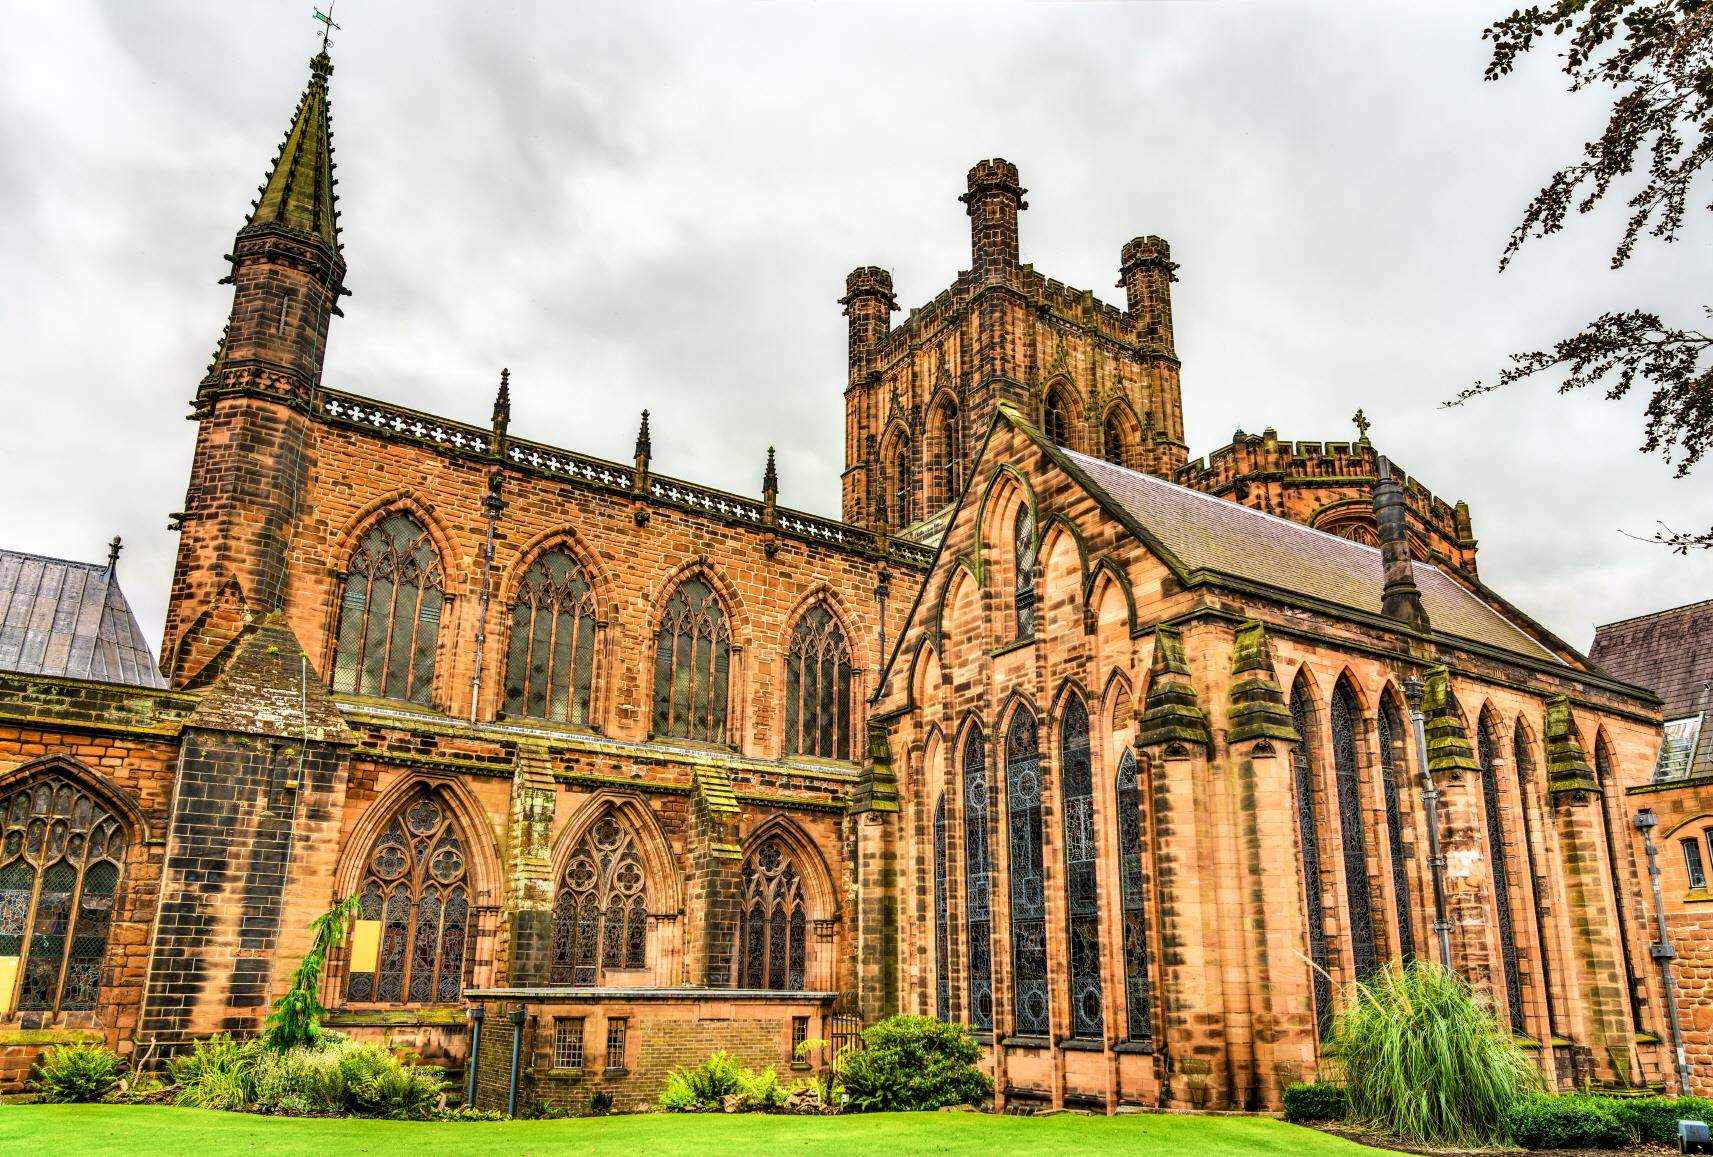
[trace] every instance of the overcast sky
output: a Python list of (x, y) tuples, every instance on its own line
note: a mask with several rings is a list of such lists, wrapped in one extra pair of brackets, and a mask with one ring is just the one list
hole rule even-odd
[[(1496, 261), (1528, 197), (1601, 126), (1605, 97), (1568, 95), (1549, 55), (1503, 83), (1484, 84), (1482, 28), (1512, 0), (1481, 4), (971, 3), (444, 3), (433, 0), (341, 0), (331, 98), (350, 289), (329, 341), (326, 385), (485, 424), (500, 366), (511, 367), (517, 435), (628, 461), (639, 409), (651, 408), (657, 470), (755, 495), (767, 445), (779, 446), (783, 503), (837, 515), (845, 346), (838, 296), (852, 266), (889, 267), (904, 307), (925, 303), (969, 263), (963, 175), (974, 160), (999, 155), (1019, 164), (1031, 207), (1021, 220), (1024, 261), (1115, 303), (1119, 247), (1137, 233), (1166, 236), (1181, 267), (1174, 311), (1192, 455), (1272, 424), (1285, 439), (1349, 439), (1353, 411), (1365, 408), (1376, 444), (1443, 498), (1471, 502), (1484, 579), (1578, 647), (1599, 623), (1713, 596), (1713, 554), (1679, 557), (1624, 536), (1713, 524), (1712, 465), (1686, 480), (1639, 452), (1641, 404), (1556, 396), (1547, 382), (1450, 410), (1441, 401), (1498, 369), (1506, 352), (1545, 345), (1609, 307), (1647, 307), (1694, 325), (1706, 296), (1709, 230), (1703, 213), (1675, 247), (1646, 244), (1626, 271), (1607, 271), (1617, 216), (1578, 219), (1567, 235), (1531, 245), (1502, 277)], [(223, 261), (304, 85), (317, 35), (308, 0), (173, 2), (0, 0), (0, 370), (7, 402), (0, 430), (0, 545), (96, 561), (113, 533), (124, 535), (123, 584), (149, 636), (158, 640), (176, 543), (166, 516), (181, 507), (195, 431), (183, 418), (231, 303)]]

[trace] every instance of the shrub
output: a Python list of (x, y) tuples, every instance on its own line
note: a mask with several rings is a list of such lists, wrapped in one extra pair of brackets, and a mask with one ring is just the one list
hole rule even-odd
[(339, 1112), (345, 1110), (338, 1071), (341, 1058), (351, 1047), (347, 1040), (328, 1041), (319, 1047), (302, 1047), (279, 1052), (262, 1051), (256, 1062), (254, 1082), (257, 1108), (265, 1112), (288, 1113)]
[(37, 1074), (33, 1084), (39, 1092), (41, 1101), (60, 1103), (81, 1103), (98, 1101), (114, 1089), (125, 1066), (124, 1060), (115, 1052), (101, 1044), (88, 1043), (56, 1046), (45, 1051), (37, 1063)]
[(1348, 1095), (1344, 1086), (1323, 1082), (1311, 1083), (1293, 1083), (1285, 1089), (1283, 1099), (1284, 1116), (1287, 1121), (1302, 1123), (1345, 1120), (1349, 1113)]
[(438, 1107), (445, 1088), (444, 1076), (439, 1068), (405, 1065), (386, 1048), (378, 1045), (349, 1046), (341, 1054), (333, 1071), (343, 1109), (358, 1116), (419, 1120), (428, 1119)]
[(695, 1109), (720, 1110), (725, 1096), (743, 1092), (746, 1073), (737, 1058), (724, 1050), (717, 1050), (696, 1068), (677, 1068), (670, 1073), (657, 1103), (660, 1108), (676, 1111), (687, 1111)]
[(255, 1101), (255, 1068), (260, 1049), (255, 1042), (240, 1042), (221, 1034), (194, 1042), (192, 1052), (174, 1057), (168, 1063), (168, 1070), (174, 1081), (181, 1086), (176, 1098), (176, 1104), (192, 1107), (238, 1111), (249, 1108)]
[(789, 1091), (779, 1083), (774, 1067), (768, 1066), (758, 1075), (745, 1068), (739, 1075), (740, 1092), (746, 1099), (748, 1109), (762, 1111), (776, 1110), (784, 1105)]
[(494, 1110), (484, 1110), (467, 1107), (437, 1109), (432, 1115), (431, 1120), (445, 1122), (494, 1122), (508, 1119), (504, 1113)]
[(894, 1016), (863, 1031), (864, 1050), (847, 1053), (840, 1062), (838, 1076), (853, 1108), (864, 1111), (910, 1111), (931, 1110), (946, 1106), (977, 1103), (992, 1091), (992, 1080), (976, 1066), (982, 1052), (965, 1027), (921, 1016)]
[[(1582, 1095), (1561, 1095), (1539, 1094), (1519, 1099), (1509, 1113), (1508, 1130), (1514, 1143), (1530, 1149), (1558, 1149), (1562, 1148), (1611, 1149), (1626, 1146), (1630, 1138), (1629, 1131), (1609, 1106), (1611, 1099)], [(1672, 1137), (1676, 1137), (1674, 1120)]]
[(1598, 1101), (1625, 1127), (1633, 1141), (1673, 1146), (1678, 1144), (1677, 1122), (1681, 1119), (1713, 1121), (1713, 1101), (1695, 1097), (1670, 1098), (1660, 1097), (1598, 1097)]
[(1444, 1147), (1490, 1147), (1507, 1140), (1509, 1111), (1519, 1098), (1539, 1084), (1535, 1069), (1487, 1005), (1477, 1000), (1464, 981), (1434, 964), (1419, 961), (1403, 964), (1393, 963), (1348, 990), (1332, 1024), (1327, 1045), (1343, 1065), (1351, 1118), (1380, 1128), (1407, 1142)]

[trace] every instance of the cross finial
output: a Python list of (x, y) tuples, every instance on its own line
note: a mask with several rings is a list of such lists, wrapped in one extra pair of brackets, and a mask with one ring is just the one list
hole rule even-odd
[(1360, 441), (1367, 441), (1368, 431), (1372, 424), (1370, 420), (1366, 418), (1364, 410), (1359, 408), (1351, 419), (1358, 429)]
[(330, 0), (328, 12), (324, 13), (317, 8), (313, 9), (314, 18), (325, 26), (322, 31), (322, 53), (326, 54), (331, 45), (330, 37), (331, 31), (341, 29), (332, 19), (332, 14), (337, 0)]

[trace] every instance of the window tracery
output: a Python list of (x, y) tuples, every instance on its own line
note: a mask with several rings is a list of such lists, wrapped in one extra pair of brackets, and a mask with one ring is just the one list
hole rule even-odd
[(805, 989), (807, 922), (801, 876), (789, 851), (778, 837), (765, 840), (746, 861), (742, 874), (739, 942), (741, 949), (739, 985), (744, 988), (798, 991)]
[(426, 530), (407, 514), (393, 514), (365, 533), (351, 557), (343, 583), (334, 664), (334, 690), (426, 703), (430, 702), (438, 631), (444, 602), (444, 576), (440, 557)]
[(600, 983), (602, 970), (636, 970), (646, 967), (648, 906), (647, 878), (634, 831), (610, 812), (600, 817), (578, 842), (560, 878), (554, 905), (551, 933), (550, 982), (554, 984), (593, 985)]
[(991, 874), (988, 836), (989, 794), (985, 763), (985, 745), (979, 728), (972, 728), (966, 739), (963, 758), (963, 793), (965, 836), (964, 874), (970, 1002), (968, 1012), (971, 1024), (979, 1031), (993, 1031), (991, 912)]
[(728, 618), (717, 596), (705, 582), (691, 577), (682, 583), (669, 600), (658, 632), (653, 727), (654, 735), (719, 743), (725, 742), (729, 684), (731, 639)]
[(1015, 621), (1017, 637), (1021, 639), (1033, 636), (1036, 620), (1034, 580), (1038, 556), (1038, 548), (1033, 511), (1026, 500), (1019, 505), (1014, 527), (1015, 591)]
[(1103, 999), (1099, 926), (1099, 895), (1088, 712), (1079, 696), (1067, 699), (1061, 726), (1061, 756), (1063, 803), (1063, 837), (1066, 877), (1073, 1036), (1098, 1039), (1104, 1035)]
[(62, 776), (39, 777), (0, 796), (0, 957), (19, 957), (15, 1008), (20, 1011), (60, 1012), (95, 1009), (126, 843), (126, 830), (112, 811), (76, 783)]
[(1143, 803), (1138, 763), (1130, 749), (1121, 754), (1116, 781), (1121, 898), (1124, 939), (1124, 970), (1126, 989), (1126, 1026), (1128, 1039), (1135, 1041), (1152, 1040), (1151, 993), (1148, 965), (1148, 926), (1147, 922)]
[(597, 616), (591, 583), (582, 565), (565, 550), (551, 550), (536, 560), (525, 574), (512, 609), (512, 621), (505, 688), (505, 711), (509, 714), (577, 724), (589, 723)]
[(786, 700), (786, 753), (847, 760), (853, 759), (852, 666), (846, 640), (835, 618), (825, 606), (815, 605), (807, 609), (794, 630), (787, 657)]
[(466, 849), (449, 805), (436, 790), (419, 790), (390, 820), (370, 850), (359, 894), (358, 919), (381, 922), (379, 955), (374, 972), (352, 972), (347, 979), (346, 998), (357, 1003), (451, 1003), (462, 996), (471, 911)]
[(1321, 858), (1314, 802), (1314, 770), (1310, 754), (1312, 709), (1304, 683), (1299, 679), (1292, 689), (1290, 708), (1294, 726), (1301, 740), (1292, 753), (1301, 864), (1307, 920), (1314, 1004), (1318, 1022), (1324, 1027), (1333, 1007), (1322, 895)]
[(1347, 687), (1341, 684), (1335, 689), (1331, 705), (1331, 720), (1336, 788), (1354, 971), (1359, 980), (1366, 980), (1379, 967), (1368, 871), (1368, 860), (1355, 729), (1360, 721), (1358, 709)]
[(1394, 700), (1384, 699), (1378, 719), (1378, 735), (1394, 905), (1396, 917), (1399, 956), (1406, 962), (1415, 958), (1413, 914), (1408, 875), (1405, 863), (1404, 821), (1400, 808), (1400, 789), (1406, 774), (1396, 746), (1404, 732)]
[(1009, 728), (1006, 746), (1007, 813), (1009, 838), (1010, 918), (1012, 941), (1015, 1032), (1020, 1035), (1043, 1036), (1049, 1032), (1049, 1002), (1046, 949), (1041, 769), (1036, 722), (1029, 710), (1017, 710)]

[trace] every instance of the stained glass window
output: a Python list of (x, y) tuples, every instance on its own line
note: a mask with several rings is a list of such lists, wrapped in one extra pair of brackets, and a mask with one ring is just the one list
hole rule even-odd
[(696, 578), (683, 582), (670, 599), (658, 633), (653, 725), (654, 735), (721, 743), (725, 742), (731, 639), (726, 613), (709, 586)]
[(95, 1009), (126, 842), (125, 830), (113, 812), (68, 778), (48, 775), (20, 785), (0, 798), (0, 957), (20, 957), (15, 1008), (21, 1011), (66, 1011)]
[(1120, 466), (1128, 465), (1126, 448), (1122, 425), (1116, 412), (1108, 415), (1103, 428), (1103, 456), (1107, 461)]
[(1312, 708), (1305, 684), (1299, 679), (1292, 689), (1290, 708), (1295, 728), (1302, 740), (1293, 751), (1294, 782), (1314, 1003), (1317, 1018), (1324, 1028), (1332, 1009), (1332, 997), (1322, 895), (1321, 854), (1315, 808), (1315, 772), (1310, 751), (1313, 745)]
[(1104, 1035), (1099, 924), (1099, 898), (1088, 713), (1081, 699), (1073, 695), (1067, 700), (1061, 724), (1061, 755), (1063, 806), (1063, 840), (1066, 876), (1072, 1025), (1072, 1036), (1098, 1039)]
[(978, 1031), (992, 1031), (993, 1013), (991, 926), (991, 874), (988, 831), (989, 793), (985, 762), (985, 745), (979, 728), (972, 728), (966, 739), (963, 758), (963, 795), (965, 830), (964, 872), (969, 986), (969, 1020)]
[(1519, 718), (1513, 733), (1513, 754), (1521, 808), (1520, 814), (1529, 886), (1527, 891), (1532, 901), (1537, 943), (1540, 947), (1539, 969), (1541, 976), (1540, 986), (1545, 995), (1548, 1037), (1557, 1037), (1559, 1020), (1555, 1007), (1557, 995), (1552, 976), (1550, 942), (1538, 883), (1542, 878), (1535, 856), (1533, 833), (1533, 813), (1536, 801), (1537, 782), (1534, 777), (1530, 746), (1523, 722)]
[(1016, 517), (1014, 538), (1015, 552), (1015, 604), (1017, 637), (1024, 638), (1033, 635), (1036, 620), (1034, 576), (1038, 555), (1038, 543), (1036, 538), (1033, 512), (1026, 500), (1020, 504)]
[(1510, 867), (1504, 844), (1504, 837), (1496, 770), (1497, 742), (1491, 717), (1484, 713), (1479, 723), (1477, 745), (1481, 773), (1487, 847), (1501, 954), (1503, 983), (1512, 1032), (1526, 1033), (1518, 946), (1516, 941), (1513, 914)]
[(450, 1003), (458, 1001), (463, 989), (471, 912), (466, 852), (450, 806), (437, 789), (419, 789), (393, 816), (371, 848), (364, 878), (359, 888), (359, 919), (381, 921), (380, 955), (374, 972), (351, 972), (346, 983), (346, 1000), (359, 1003)]
[(430, 703), (437, 637), (444, 601), (444, 580), (441, 559), (425, 529), (408, 515), (396, 514), (380, 522), (362, 538), (348, 565), (342, 589), (333, 678), (334, 690)]
[(1388, 848), (1390, 857), (1394, 908), (1396, 915), (1399, 956), (1406, 962), (1415, 958), (1415, 949), (1411, 894), (1405, 860), (1404, 819), (1400, 809), (1401, 792), (1407, 788), (1405, 766), (1396, 746), (1401, 740), (1404, 730), (1395, 703), (1388, 698), (1383, 700), (1378, 720), (1381, 773), (1386, 815)]
[(1010, 917), (1012, 942), (1015, 1033), (1041, 1037), (1049, 1032), (1049, 1002), (1046, 949), (1041, 768), (1036, 721), (1030, 711), (1016, 711), (1006, 738), (1007, 823), (1009, 839)]
[(1120, 757), (1116, 781), (1116, 794), (1122, 918), (1123, 922), (1127, 1039), (1143, 1042), (1152, 1039), (1151, 992), (1148, 964), (1148, 920), (1146, 903), (1145, 846), (1143, 804), (1138, 762), (1127, 748)]
[(932, 444), (935, 460), (933, 465), (937, 470), (939, 492), (933, 495), (934, 509), (944, 506), (957, 498), (960, 487), (960, 478), (958, 444), (958, 410), (956, 405), (948, 400), (937, 409)]
[(941, 1021), (951, 1022), (950, 989), (950, 932), (948, 919), (946, 803), (943, 791), (936, 805), (933, 824), (936, 985), (936, 1014)]
[(1362, 794), (1355, 729), (1360, 721), (1358, 709), (1347, 687), (1342, 684), (1335, 689), (1331, 705), (1331, 721), (1337, 798), (1354, 970), (1358, 979), (1368, 979), (1378, 966), (1362, 802)]
[(505, 711), (509, 714), (586, 725), (590, 719), (590, 696), (595, 652), (596, 610), (591, 586), (584, 568), (563, 549), (546, 552), (526, 571), (513, 608), (505, 687)]
[(807, 924), (801, 876), (783, 842), (776, 837), (765, 840), (750, 856), (743, 867), (739, 941), (742, 948), (738, 983), (743, 988), (802, 991), (806, 981), (806, 940)]
[(634, 831), (609, 811), (594, 822), (575, 847), (560, 879), (554, 905), (551, 932), (550, 983), (593, 986), (602, 982), (601, 969), (636, 970), (646, 966), (648, 908), (646, 875)]
[(844, 636), (829, 609), (817, 604), (807, 610), (794, 630), (787, 658), (786, 685), (786, 753), (849, 760), (853, 758), (852, 693), (852, 671), (850, 657)]

